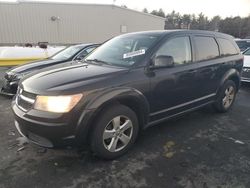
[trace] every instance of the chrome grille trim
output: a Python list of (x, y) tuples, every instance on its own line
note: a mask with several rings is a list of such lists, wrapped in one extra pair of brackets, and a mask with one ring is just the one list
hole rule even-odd
[(25, 93), (27, 94), (34, 95), (34, 98), (35, 96), (35, 94), (32, 94), (27, 92), (20, 88), (18, 88), (18, 91), (16, 97), (16, 103), (19, 108), (23, 111), (26, 112), (32, 108), (34, 103), (35, 103), (35, 98), (34, 99), (28, 97), (24, 95), (23, 96), (23, 92), (25, 95)]
[(246, 72), (250, 72), (250, 67), (243, 67), (243, 71)]
[(34, 104), (35, 100), (33, 99), (31, 99), (22, 95), (20, 95), (20, 98), (27, 102), (31, 104)]
[(16, 98), (16, 103), (17, 105), (22, 111), (27, 112), (28, 110), (23, 108), (23, 107), (18, 104), (18, 95)]

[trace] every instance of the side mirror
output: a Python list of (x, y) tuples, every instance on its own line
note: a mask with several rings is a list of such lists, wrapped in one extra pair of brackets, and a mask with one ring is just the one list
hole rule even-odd
[(158, 68), (162, 68), (166, 67), (165, 68), (169, 67), (173, 67), (174, 65), (174, 60), (172, 56), (159, 55), (161, 56), (156, 56), (153, 61), (154, 63), (153, 67)]

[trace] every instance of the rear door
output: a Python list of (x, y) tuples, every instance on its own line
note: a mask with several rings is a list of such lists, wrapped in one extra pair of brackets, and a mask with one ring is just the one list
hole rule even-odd
[(240, 72), (241, 72), (242, 66), (241, 59), (240, 61), (238, 56), (236, 55), (240, 53), (238, 49), (236, 47), (238, 46), (234, 45), (234, 41), (231, 41), (225, 38), (220, 38), (220, 36), (217, 40), (220, 46), (221, 52), (221, 61), (223, 61), (221, 64), (219, 72), (221, 79), (222, 77), (222, 76), (226, 74), (226, 72), (230, 70), (231, 68), (235, 68), (236, 69)]
[(195, 52), (194, 59), (196, 63), (197, 67), (197, 78), (199, 78), (196, 83), (197, 87), (199, 90), (199, 97), (207, 98), (208, 100), (214, 97), (215, 95), (218, 83), (221, 78), (220, 73), (219, 75), (219, 70), (223, 62), (220, 57), (220, 53), (219, 46), (214, 36), (206, 35), (194, 35), (193, 34), (192, 39), (194, 46)]

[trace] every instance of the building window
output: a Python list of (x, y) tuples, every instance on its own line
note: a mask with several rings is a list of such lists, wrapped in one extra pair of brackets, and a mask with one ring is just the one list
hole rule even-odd
[(123, 33), (127, 33), (127, 26), (125, 25), (121, 25), (120, 32)]

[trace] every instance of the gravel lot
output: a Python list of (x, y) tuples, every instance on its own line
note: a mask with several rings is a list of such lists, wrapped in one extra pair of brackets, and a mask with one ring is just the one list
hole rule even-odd
[[(11, 99), (0, 96), (0, 188), (31, 187), (43, 188), (70, 187), (117, 187), (158, 187), (173, 188), (177, 187), (194, 188), (206, 188), (210, 187), (223, 188), (250, 188), (250, 85), (243, 85), (239, 93), (234, 107), (229, 113), (223, 114), (218, 114), (214, 112), (209, 108), (202, 109), (198, 111), (190, 113), (180, 118), (166, 122), (150, 128), (142, 132), (136, 144), (130, 152), (124, 156), (114, 161), (107, 161), (101, 160), (91, 155), (87, 152), (78, 152), (72, 149), (62, 150), (47, 150), (31, 144), (25, 144), (25, 140), (20, 137), (14, 126), (13, 117), (10, 106)], [(0, 78), (3, 74), (4, 68), (0, 68)]]

